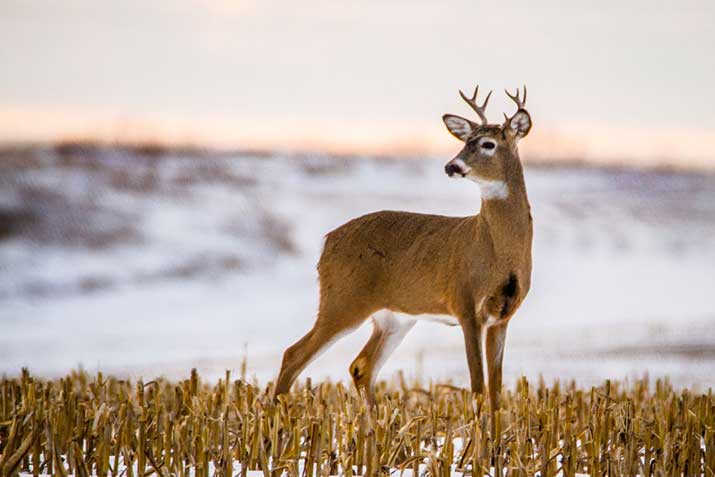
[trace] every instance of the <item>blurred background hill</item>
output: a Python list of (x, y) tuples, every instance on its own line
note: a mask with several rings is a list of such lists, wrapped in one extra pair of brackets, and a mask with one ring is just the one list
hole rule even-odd
[[(26, 365), (39, 374), (60, 374), (75, 366), (131, 374), (180, 376), (193, 365), (209, 376), (220, 376), (225, 368), (237, 368), (245, 356), (251, 372), (263, 381), (273, 378), (285, 347), (310, 328), (317, 308), (317, 261), (324, 233), (354, 216), (385, 208), (452, 215), (474, 214), (479, 210), (479, 190), (472, 182), (447, 179), (441, 158), (410, 159), (298, 154), (207, 154), (66, 146), (4, 153), (0, 161), (0, 372), (12, 373)], [(529, 167), (526, 172), (535, 227), (533, 290), (510, 327), (505, 372), (512, 380), (521, 375), (595, 382), (607, 377), (668, 376), (678, 385), (708, 385), (715, 370), (715, 333), (712, 291), (715, 287), (715, 175), (576, 167)], [(386, 377), (402, 368), (409, 376), (448, 379), (464, 385), (468, 376), (460, 329), (423, 322), (413, 330), (386, 366)], [(336, 345), (307, 371), (307, 376), (341, 378), (370, 331), (368, 324)]]

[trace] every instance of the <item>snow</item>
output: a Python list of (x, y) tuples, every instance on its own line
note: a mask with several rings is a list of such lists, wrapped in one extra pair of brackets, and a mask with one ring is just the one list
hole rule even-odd
[[(17, 374), (22, 365), (41, 375), (60, 375), (77, 366), (130, 375), (184, 377), (192, 366), (209, 377), (219, 377), (225, 369), (238, 369), (245, 355), (250, 373), (262, 382), (275, 377), (283, 350), (311, 327), (317, 306), (317, 260), (325, 233), (352, 217), (384, 208), (453, 215), (475, 214), (479, 207), (479, 187), (466, 180), (449, 180), (442, 170), (447, 158), (408, 160), (281, 155), (147, 159), (109, 150), (88, 161), (68, 165), (52, 152), (44, 151), (42, 167), (16, 171), (0, 180), (0, 206), (14, 210), (32, 209), (42, 225), (0, 241), (0, 373)], [(532, 291), (510, 325), (504, 367), (507, 384), (524, 374), (531, 379), (575, 379), (586, 385), (606, 379), (668, 376), (676, 385), (708, 387), (715, 372), (715, 180), (714, 176), (590, 169), (527, 168), (526, 176), (535, 227)], [(407, 377), (448, 380), (462, 386), (469, 379), (460, 329), (422, 321), (410, 332), (382, 369), (383, 378), (403, 369)], [(370, 334), (369, 324), (337, 343), (305, 371), (303, 377), (348, 379), (347, 367)]]

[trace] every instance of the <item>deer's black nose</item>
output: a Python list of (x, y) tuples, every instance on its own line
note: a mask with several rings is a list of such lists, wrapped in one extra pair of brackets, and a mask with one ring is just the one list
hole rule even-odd
[(455, 174), (459, 173), (459, 169), (456, 165), (451, 163), (447, 163), (445, 166), (445, 173), (450, 177), (451, 177)]

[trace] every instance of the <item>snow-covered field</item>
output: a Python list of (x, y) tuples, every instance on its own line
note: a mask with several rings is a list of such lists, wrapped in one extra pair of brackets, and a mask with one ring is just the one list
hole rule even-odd
[[(0, 373), (16, 374), (23, 365), (36, 374), (59, 375), (76, 366), (138, 376), (185, 376), (191, 366), (214, 377), (227, 368), (237, 369), (247, 355), (249, 372), (264, 381), (275, 377), (283, 350), (311, 327), (317, 305), (316, 264), (324, 234), (349, 218), (384, 208), (453, 215), (476, 214), (480, 195), (475, 183), (448, 179), (442, 171), (447, 158), (400, 160), (285, 155), (145, 156), (119, 151), (69, 150), (59, 154), (48, 149), (12, 154), (0, 161)], [(507, 383), (519, 376), (571, 379), (587, 384), (609, 378), (669, 376), (676, 384), (708, 388), (715, 377), (715, 176), (587, 169), (528, 168), (526, 172), (535, 228), (533, 285), (530, 294), (509, 328), (504, 372)], [(420, 322), (386, 364), (382, 377), (403, 369), (407, 376), (446, 379), (466, 385), (467, 371), (460, 329)], [(368, 325), (340, 341), (308, 368), (303, 377), (347, 379), (347, 366), (371, 332)]]

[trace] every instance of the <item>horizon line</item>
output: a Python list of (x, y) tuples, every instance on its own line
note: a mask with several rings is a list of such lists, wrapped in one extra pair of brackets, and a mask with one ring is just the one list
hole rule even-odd
[[(416, 153), (407, 154), (390, 152), (340, 152), (312, 149), (276, 149), (241, 147), (217, 147), (192, 143), (173, 144), (151, 141), (130, 142), (126, 141), (110, 141), (86, 139), (67, 139), (59, 141), (24, 141), (10, 142), (0, 140), (0, 156), (37, 149), (49, 149), (59, 155), (86, 154), (93, 152), (123, 151), (146, 157), (158, 157), (174, 155), (197, 156), (222, 156), (240, 155), (262, 157), (283, 156), (325, 156), (349, 159), (359, 158), (363, 159), (416, 161), (437, 159), (440, 154), (432, 153), (428, 154)], [(621, 171), (660, 172), (678, 174), (715, 174), (715, 165), (686, 164), (667, 162), (636, 163), (616, 160), (600, 161), (579, 157), (570, 157), (548, 158), (540, 156), (532, 156), (521, 159), (525, 167), (546, 169), (557, 168), (591, 169)], [(444, 159), (449, 160), (448, 154)]]
[[(54, 146), (66, 143), (131, 146), (144, 145), (168, 149), (187, 149), (221, 151), (248, 151), (326, 154), (346, 156), (358, 155), (407, 157), (452, 156), (459, 151), (461, 143), (450, 135), (440, 122), (396, 121), (384, 120), (352, 124), (347, 118), (298, 120), (290, 118), (276, 118), (272, 120), (250, 120), (224, 117), (194, 118), (160, 115), (129, 118), (114, 114), (82, 111), (54, 110), (0, 109), (0, 146), (37, 145)], [(674, 168), (684, 170), (715, 170), (715, 130), (686, 128), (650, 128), (593, 124), (544, 125), (540, 127), (536, 127), (520, 144), (520, 154), (525, 163), (582, 163), (607, 166), (629, 166), (637, 168)]]

